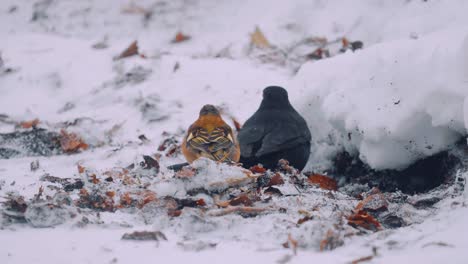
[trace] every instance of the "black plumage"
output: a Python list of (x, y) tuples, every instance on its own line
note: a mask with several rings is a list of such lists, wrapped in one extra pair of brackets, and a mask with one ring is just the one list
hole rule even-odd
[(288, 160), (291, 165), (300, 170), (302, 170), (306, 164), (310, 155), (310, 148), (311, 134), (306, 122), (302, 116), (293, 108), (289, 101), (287, 92), (284, 88), (276, 86), (271, 86), (264, 89), (263, 94), (263, 99), (259, 108), (245, 123), (238, 135), (241, 151), (240, 161), (246, 169), (261, 162), (264, 167), (272, 169), (276, 167), (279, 160), (284, 159)]

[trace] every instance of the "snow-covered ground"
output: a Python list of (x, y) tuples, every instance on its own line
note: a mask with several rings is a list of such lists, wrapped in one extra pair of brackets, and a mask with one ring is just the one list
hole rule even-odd
[[(31, 130), (17, 127), (18, 122), (39, 119), (38, 127), (58, 132), (62, 129), (78, 134), (91, 147), (72, 155), (33, 156), (28, 149), (16, 149), (20, 155), (10, 159), (0, 159), (0, 201), (4, 202), (12, 192), (30, 199), (44, 186), (44, 195), (55, 195), (54, 185), (39, 179), (46, 174), (63, 178), (82, 178), (87, 189), (107, 188), (121, 194), (143, 186), (161, 198), (167, 195), (182, 198), (191, 190), (207, 184), (246, 175), (240, 169), (201, 163), (197, 165), (205, 173), (197, 174), (191, 183), (176, 178), (164, 167), (185, 161), (182, 155), (166, 155), (167, 151), (157, 149), (161, 142), (172, 136), (179, 141), (185, 129), (195, 120), (202, 105), (209, 103), (222, 107), (226, 121), (234, 117), (242, 123), (258, 108), (263, 87), (280, 84), (289, 90), (291, 103), (306, 117), (313, 136), (312, 155), (306, 170), (320, 171), (329, 167), (331, 157), (341, 150), (359, 154), (360, 159), (374, 169), (403, 169), (415, 161), (447, 149), (467, 138), (468, 120), (468, 0), (273, 1), (121, 0), (1, 0), (0, 8), (0, 133)], [(407, 199), (424, 199), (424, 195), (436, 196), (440, 201), (428, 208), (419, 209), (407, 203), (398, 203), (398, 194), (387, 194), (389, 209), (408, 224), (398, 229), (385, 228), (377, 232), (359, 232), (348, 226), (338, 235), (345, 243), (332, 251), (320, 251), (320, 243), (341, 217), (335, 212), (350, 212), (360, 201), (341, 189), (331, 193), (312, 187), (300, 193), (289, 180), (280, 189), (286, 196), (272, 198), (269, 206), (289, 209), (287, 213), (272, 212), (248, 218), (235, 214), (204, 218), (198, 208), (184, 208), (180, 217), (170, 217), (154, 209), (125, 208), (110, 212), (77, 211), (73, 206), (52, 210), (51, 215), (64, 213), (64, 218), (38, 219), (31, 216), (26, 224), (1, 224), (0, 229), (0, 263), (132, 263), (138, 261), (253, 263), (305, 263), (309, 262), (346, 263), (371, 255), (370, 263), (412, 262), (417, 263), (465, 263), (467, 258), (468, 189), (450, 183), (426, 194), (411, 196)], [(142, 155), (160, 154), (161, 171), (156, 178), (140, 176), (137, 183), (124, 187), (103, 181), (106, 171), (117, 171), (142, 160)], [(159, 230), (167, 236), (168, 241), (152, 242), (123, 241), (122, 234), (134, 231)], [(252, 48), (251, 35), (257, 26), (263, 32), (272, 48), (265, 49)], [(364, 49), (339, 53), (343, 37), (351, 41), (363, 41)], [(333, 57), (320, 60), (306, 59), (315, 49), (324, 44)], [(140, 55), (120, 59), (114, 59), (136, 39)], [(299, 247), (296, 254), (282, 246), (289, 236)], [(178, 32), (191, 36), (189, 40), (178, 43), (171, 42)], [(304, 210), (315, 218), (300, 225), (296, 221), (304, 216)], [(196, 194), (210, 206), (216, 202), (208, 195)], [(98, 184), (86, 182), (93, 173), (102, 181)], [(458, 173), (459, 182), (466, 182), (468, 175), (463, 170)], [(29, 164), (37, 160), (40, 168), (32, 172)], [(80, 197), (76, 189), (70, 196), (74, 201)], [(39, 225), (56, 226), (52, 228), (33, 228)], [(13, 146), (0, 142), (0, 149)], [(79, 164), (86, 172), (76, 170)], [(142, 134), (149, 140), (139, 140)]]

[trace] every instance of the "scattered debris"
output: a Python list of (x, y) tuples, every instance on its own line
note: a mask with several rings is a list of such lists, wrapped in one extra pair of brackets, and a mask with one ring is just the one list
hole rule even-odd
[(166, 157), (175, 157), (181, 154), (181, 145), (180, 138), (183, 133), (184, 135), (184, 131), (180, 132), (182, 133), (172, 134), (165, 132), (164, 131), (162, 135), (164, 139), (163, 140), (159, 145), (158, 147), (158, 151), (164, 152)]
[(190, 178), (196, 175), (196, 171), (197, 170), (189, 166), (185, 166), (176, 172), (175, 176), (179, 178)]
[(358, 264), (360, 263), (369, 261), (373, 259), (375, 257), (372, 255), (368, 256), (367, 256), (356, 259), (352, 261), (351, 260), (351, 264)]
[(138, 43), (136, 40), (132, 42), (121, 54), (114, 58), (114, 60), (117, 60), (129, 57), (134, 56), (139, 54)]
[(217, 244), (218, 243), (213, 243), (201, 241), (187, 241), (183, 242), (179, 242), (178, 241), (177, 246), (186, 251), (200, 252), (201, 251), (209, 249), (213, 249), (216, 248)]
[(308, 176), (308, 182), (313, 185), (315, 185), (322, 189), (334, 191), (338, 190), (337, 189), (337, 181), (327, 176), (318, 174), (310, 174), (312, 175)]
[(293, 250), (293, 254), (296, 255), (297, 255), (297, 253), (298, 241), (292, 238), (291, 234), (288, 234), (288, 240), (281, 245), (285, 248), (291, 248)]
[(168, 166), (167, 169), (172, 170), (176, 172), (177, 172), (183, 169), (184, 167), (189, 165), (189, 163), (185, 163), (187, 162), (184, 163), (176, 164)]
[(144, 155), (143, 158), (144, 160), (145, 161), (140, 164), (141, 165), (143, 169), (154, 169), (156, 174), (159, 172), (160, 167), (158, 161), (154, 159), (150, 156)]
[(373, 216), (369, 214), (365, 211), (361, 210), (354, 213), (348, 217), (348, 224), (354, 227), (361, 227), (365, 229), (373, 231), (377, 231), (382, 229), (381, 225)]
[(109, 47), (108, 43), (108, 39), (106, 35), (102, 40), (92, 45), (92, 48), (99, 50), (108, 48)]
[(337, 231), (332, 229), (329, 229), (326, 233), (324, 238), (320, 241), (320, 251), (328, 250), (332, 250), (343, 245), (344, 243), (343, 239)]
[(79, 136), (74, 133), (69, 133), (66, 131), (62, 129), (60, 133), (60, 143), (62, 150), (66, 153), (72, 153), (76, 152), (80, 150), (85, 150), (89, 147)]
[(268, 211), (268, 209), (267, 208), (247, 207), (227, 207), (229, 208), (221, 209), (217, 209), (211, 210), (207, 212), (207, 215), (212, 216), (223, 216), (228, 214), (237, 213), (245, 217), (252, 217)]
[(53, 132), (40, 128), (30, 129), (32, 130), (17, 131), (0, 135), (0, 158), (6, 159), (23, 156), (50, 156), (56, 154), (60, 154), (62, 151), (59, 140), (60, 136), (58, 133)]
[(432, 246), (447, 247), (454, 248), (455, 246), (451, 244), (443, 242), (429, 242), (431, 243), (427, 243), (422, 246), (422, 248), (426, 248), (427, 247)]
[(167, 241), (167, 237), (162, 232), (158, 231), (136, 231), (132, 233), (126, 233), (122, 236), (121, 240), (129, 240), (148, 241), (160, 241), (162, 240)]
[(373, 188), (370, 195), (368, 196), (362, 201), (357, 205), (355, 211), (359, 211), (363, 210), (373, 212), (383, 211), (387, 210), (388, 204), (384, 196), (380, 191), (378, 188)]
[(252, 34), (250, 35), (251, 39), (251, 45), (255, 46), (256, 48), (265, 49), (270, 48), (271, 46), (270, 44), (258, 26), (257, 26)]
[(27, 129), (32, 128), (36, 128), (39, 123), (39, 119), (33, 119), (35, 120), (28, 121), (24, 121), (19, 124), (22, 128)]
[(34, 160), (36, 161), (32, 161), (30, 164), (30, 170), (34, 172), (35, 171), (37, 171), (40, 167), (40, 165), (39, 160)]
[(171, 42), (172, 43), (179, 43), (187, 41), (191, 39), (191, 36), (186, 35), (179, 31)]
[[(131, 84), (133, 85), (138, 84), (144, 81), (149, 77), (152, 72), (152, 70), (148, 68), (145, 68), (141, 66), (135, 66), (126, 72), (120, 73), (114, 78), (114, 80), (104, 83), (104, 86), (110, 86), (116, 89), (119, 89), (124, 87), (127, 85)], [(139, 99), (139, 101), (143, 101), (143, 99)]]
[(177, 72), (178, 71), (180, 67), (180, 63), (178, 62), (176, 62), (173, 68), (173, 72)]

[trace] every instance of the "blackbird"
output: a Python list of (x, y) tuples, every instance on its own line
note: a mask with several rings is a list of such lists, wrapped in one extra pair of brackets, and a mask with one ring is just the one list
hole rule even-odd
[(311, 134), (306, 122), (303, 118), (293, 107), (289, 101), (287, 92), (284, 88), (276, 86), (271, 86), (264, 89), (263, 94), (263, 99), (258, 110), (245, 123), (239, 132), (238, 139), (240, 144), (241, 154), (240, 161), (246, 169), (259, 163), (266, 168), (273, 169), (276, 167), (280, 159), (286, 159), (291, 165), (300, 170), (304, 168), (310, 155), (310, 148)]
[(204, 105), (200, 112), (199, 117), (189, 128), (187, 134), (184, 138), (182, 145), (182, 151), (187, 161), (191, 163), (195, 160), (201, 157), (205, 157), (216, 161), (225, 162), (239, 162), (240, 152), (239, 145), (230, 126), (225, 123), (220, 114), (217, 108), (212, 105)]

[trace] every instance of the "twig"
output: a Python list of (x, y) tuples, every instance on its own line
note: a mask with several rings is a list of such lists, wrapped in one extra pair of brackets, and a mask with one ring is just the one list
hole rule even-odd
[(252, 215), (257, 215), (266, 211), (270, 210), (272, 210), (268, 208), (248, 207), (228, 207), (224, 209), (217, 209), (208, 211), (207, 215), (210, 216), (222, 216), (234, 213), (238, 213)]

